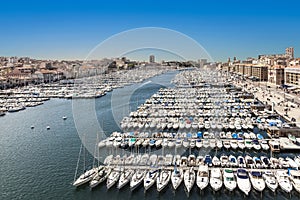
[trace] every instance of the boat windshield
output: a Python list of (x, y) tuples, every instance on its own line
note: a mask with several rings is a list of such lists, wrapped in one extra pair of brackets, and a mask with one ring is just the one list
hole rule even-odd
[(300, 180), (300, 176), (296, 175), (294, 175), (293, 178), (294, 179)]
[(236, 175), (238, 176), (238, 177), (242, 179), (247, 179), (248, 178), (247, 174), (241, 173)]

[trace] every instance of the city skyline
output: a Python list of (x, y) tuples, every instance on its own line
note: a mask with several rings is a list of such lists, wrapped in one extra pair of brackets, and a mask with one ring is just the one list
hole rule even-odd
[(16, 56), (20, 57), (27, 56), (38, 59), (83, 60), (93, 48), (111, 36), (127, 30), (143, 27), (161, 27), (177, 31), (190, 37), (203, 46), (215, 61), (225, 61), (228, 57), (242, 59), (249, 57), (255, 57), (261, 54), (271, 54), (284, 53), (285, 48), (292, 46), (295, 50), (295, 57), (300, 57), (300, 39), (297, 35), (299, 31), (300, 14), (297, 10), (298, 3), (294, 1), (281, 2), (267, 1), (262, 2), (254, 0), (243, 6), (236, 1), (220, 2), (216, 1), (210, 2), (199, 2), (193, 1), (186, 3), (173, 1), (172, 3), (155, 1), (146, 1), (142, 2), (132, 1), (130, 3), (118, 1), (108, 2), (100, 2), (90, 1), (86, 3), (82, 1), (77, 2), (67, 1), (57, 4), (52, 1), (47, 1), (41, 4), (37, 1), (17, 2), (3, 2), (0, 11), (0, 21), (3, 28), (0, 34), (0, 56)]

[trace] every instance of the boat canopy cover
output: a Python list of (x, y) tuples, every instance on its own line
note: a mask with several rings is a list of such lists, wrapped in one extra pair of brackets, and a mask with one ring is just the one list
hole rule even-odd
[(264, 138), (261, 134), (257, 134), (257, 139), (260, 140), (264, 139)]
[(262, 173), (257, 171), (254, 171), (250, 173), (254, 176), (261, 177), (262, 175)]
[(239, 162), (242, 164), (244, 164), (244, 162), (243, 158), (239, 158)]
[(197, 135), (198, 138), (201, 138), (202, 136), (202, 132), (198, 132)]

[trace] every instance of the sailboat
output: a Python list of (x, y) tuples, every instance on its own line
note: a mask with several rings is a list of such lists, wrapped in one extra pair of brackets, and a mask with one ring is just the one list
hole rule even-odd
[(156, 182), (157, 184), (157, 191), (159, 192), (161, 191), (166, 187), (170, 180), (171, 176), (171, 171), (169, 170), (162, 170), (157, 178)]
[(100, 170), (99, 170), (93, 178), (90, 183), (90, 187), (93, 188), (100, 184), (101, 183), (106, 180), (109, 175), (111, 171), (111, 169), (109, 168), (104, 167)]
[(183, 171), (184, 170), (180, 169), (178, 171), (177, 166), (175, 162), (175, 166), (171, 176), (171, 179), (172, 185), (175, 191), (178, 188), (183, 180)]
[(185, 171), (184, 176), (184, 180), (185, 186), (187, 190), (188, 195), (191, 190), (195, 182), (195, 178), (196, 178), (194, 169), (193, 168), (192, 166), (190, 169)]
[(125, 169), (127, 170), (123, 169), (125, 170), (121, 173), (117, 187), (119, 189), (123, 188), (131, 179), (132, 175), (133, 177), (134, 171), (135, 170), (129, 169)]
[[(86, 183), (92, 180), (96, 173), (104, 167), (102, 166), (96, 167), (86, 171), (86, 167), (85, 152), (85, 147), (84, 149), (83, 144), (81, 144), (81, 146), (78, 158), (77, 165), (75, 172), (74, 180), (73, 185), (73, 186), (77, 187)], [(76, 179), (77, 171), (78, 171), (78, 167), (80, 159), (82, 149), (83, 147), (84, 162), (83, 160), (84, 166), (83, 165), (84, 173), (82, 174)]]
[(146, 192), (155, 182), (158, 175), (158, 170), (156, 169), (154, 170), (149, 170), (146, 174), (145, 178), (144, 179), (144, 186)]
[(142, 182), (145, 176), (146, 172), (145, 170), (138, 169), (134, 174), (131, 179), (130, 183), (130, 187), (131, 191), (135, 190)]
[(106, 182), (107, 186), (107, 189), (110, 189), (119, 179), (121, 172), (120, 174), (120, 169), (116, 168), (117, 169), (113, 169), (111, 173), (109, 175), (107, 179), (107, 184)]

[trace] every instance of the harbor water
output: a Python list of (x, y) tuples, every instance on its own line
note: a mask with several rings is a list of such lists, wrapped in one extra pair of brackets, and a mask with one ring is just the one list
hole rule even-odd
[[(92, 191), (87, 184), (78, 188), (72, 187), (81, 141), (77, 132), (72, 113), (72, 100), (52, 99), (40, 106), (29, 108), (23, 111), (15, 113), (9, 113), (5, 116), (0, 118), (0, 161), (1, 165), (0, 170), (0, 199), (110, 199), (214, 199), (300, 199), (299, 195), (294, 190), (291, 194), (287, 194), (279, 189), (275, 194), (266, 188), (262, 194), (252, 190), (247, 198), (237, 188), (233, 192), (229, 192), (224, 188), (215, 194), (209, 186), (201, 194), (195, 184), (188, 198), (185, 192), (183, 182), (175, 193), (171, 187), (171, 183), (163, 192), (158, 193), (155, 186), (145, 193), (141, 186), (132, 193), (128, 185), (119, 191), (115, 186), (108, 191), (104, 182)], [(113, 92), (136, 89), (130, 98), (130, 110), (136, 110), (137, 106), (141, 104), (153, 94), (157, 92), (161, 86), (171, 86), (170, 82), (177, 72), (171, 72), (158, 76), (145, 81), (146, 84), (136, 84), (117, 89)], [(107, 93), (109, 94), (95, 100), (95, 109), (99, 123), (103, 123), (104, 132), (108, 135), (114, 131), (120, 131), (118, 123), (113, 116), (112, 112), (111, 103), (112, 92)], [(92, 156), (87, 157), (87, 163), (92, 164)], [(68, 116), (67, 120), (63, 120), (61, 116)], [(93, 127), (86, 132), (94, 132)], [(49, 126), (49, 131), (45, 128)], [(33, 130), (30, 126), (34, 126)], [(223, 152), (216, 152), (219, 154)]]

